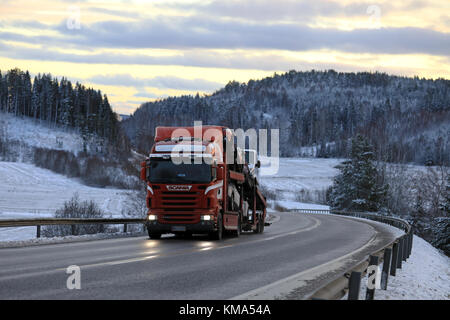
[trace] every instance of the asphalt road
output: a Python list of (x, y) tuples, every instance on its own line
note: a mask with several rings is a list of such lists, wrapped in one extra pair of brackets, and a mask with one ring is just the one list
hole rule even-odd
[[(262, 234), (244, 233), (238, 238), (230, 237), (218, 242), (199, 236), (189, 240), (170, 237), (159, 240), (150, 240), (145, 237), (116, 239), (16, 248), (0, 248), (0, 299), (228, 299), (270, 284), (279, 280), (351, 253), (384, 233), (377, 244), (394, 239), (386, 231), (380, 232), (375, 225), (366, 222), (328, 215), (309, 215), (289, 213), (278, 213), (279, 221), (275, 222)], [(81, 269), (81, 290), (68, 290), (66, 284), (67, 278), (66, 267), (77, 264)]]

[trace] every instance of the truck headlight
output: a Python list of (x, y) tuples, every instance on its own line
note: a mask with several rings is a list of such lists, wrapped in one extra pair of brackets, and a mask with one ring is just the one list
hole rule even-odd
[(148, 218), (149, 221), (156, 221), (157, 219), (157, 215), (149, 215)]
[(214, 218), (214, 216), (210, 215), (202, 215), (201, 218), (202, 221), (212, 221)]

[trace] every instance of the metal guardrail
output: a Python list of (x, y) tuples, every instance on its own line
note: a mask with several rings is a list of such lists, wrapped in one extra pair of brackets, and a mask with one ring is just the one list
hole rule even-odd
[(319, 214), (329, 214), (330, 212), (330, 210), (324, 209), (291, 209), (293, 210), (289, 210), (289, 212), (310, 213)]
[[(364, 259), (356, 263), (346, 271), (342, 273), (323, 286), (318, 289), (307, 298), (312, 299), (340, 299), (348, 293), (348, 300), (358, 300), (361, 281), (368, 273), (371, 278), (375, 278), (374, 275), (378, 270), (378, 265), (383, 264), (381, 275), (381, 289), (387, 290), (387, 287), (389, 275), (396, 276), (396, 270), (402, 268), (402, 262), (407, 261), (411, 254), (413, 242), (413, 231), (411, 226), (407, 221), (393, 217), (361, 212), (349, 212), (326, 210), (317, 210), (297, 209), (290, 212), (313, 213), (327, 213), (344, 216), (362, 218), (384, 223), (403, 230), (405, 234), (397, 238), (393, 241), (377, 251), (370, 254)], [(375, 288), (372, 286), (367, 288), (366, 295), (366, 300), (374, 300)]]
[(5, 227), (17, 227), (32, 226), (36, 226), (37, 229), (36, 234), (37, 238), (40, 238), (41, 232), (41, 226), (54, 225), (72, 225), (72, 235), (75, 235), (75, 225), (87, 225), (98, 224), (113, 225), (122, 224), (124, 225), (123, 232), (127, 232), (127, 228), (128, 224), (142, 224), (146, 221), (143, 219), (126, 218), (108, 219), (92, 219), (70, 218), (41, 218), (37, 219), (8, 219), (0, 220), (0, 228)]

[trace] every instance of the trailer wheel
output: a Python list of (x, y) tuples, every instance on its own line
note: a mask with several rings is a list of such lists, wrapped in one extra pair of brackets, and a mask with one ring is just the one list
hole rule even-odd
[(222, 215), (223, 214), (219, 213), (217, 218), (217, 222), (218, 230), (214, 232), (210, 233), (210, 238), (214, 240), (222, 240), (223, 234), (223, 230)]
[(263, 233), (264, 231), (264, 222), (262, 218), (261, 219), (261, 215), (258, 219), (258, 221), (255, 231), (254, 229), (254, 233)]
[(232, 232), (233, 236), (238, 237), (239, 237), (242, 231), (241, 217), (242, 216), (238, 215), (238, 223), (237, 230), (236, 230)]
[(265, 224), (265, 219), (261, 219), (261, 224), (260, 233), (263, 233), (264, 232)]

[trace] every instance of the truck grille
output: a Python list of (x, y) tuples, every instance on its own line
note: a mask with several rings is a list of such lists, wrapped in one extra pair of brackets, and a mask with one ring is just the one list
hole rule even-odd
[(176, 213), (172, 214), (166, 214), (162, 216), (162, 222), (171, 223), (194, 223), (196, 218), (197, 217), (193, 214), (185, 214)]
[(193, 213), (196, 208), (201, 208), (201, 193), (197, 191), (161, 191), (162, 196), (160, 201), (161, 209), (166, 213), (160, 216), (160, 223), (172, 223), (170, 224), (178, 223), (182, 224), (189, 223), (197, 223), (199, 219), (197, 215)]

